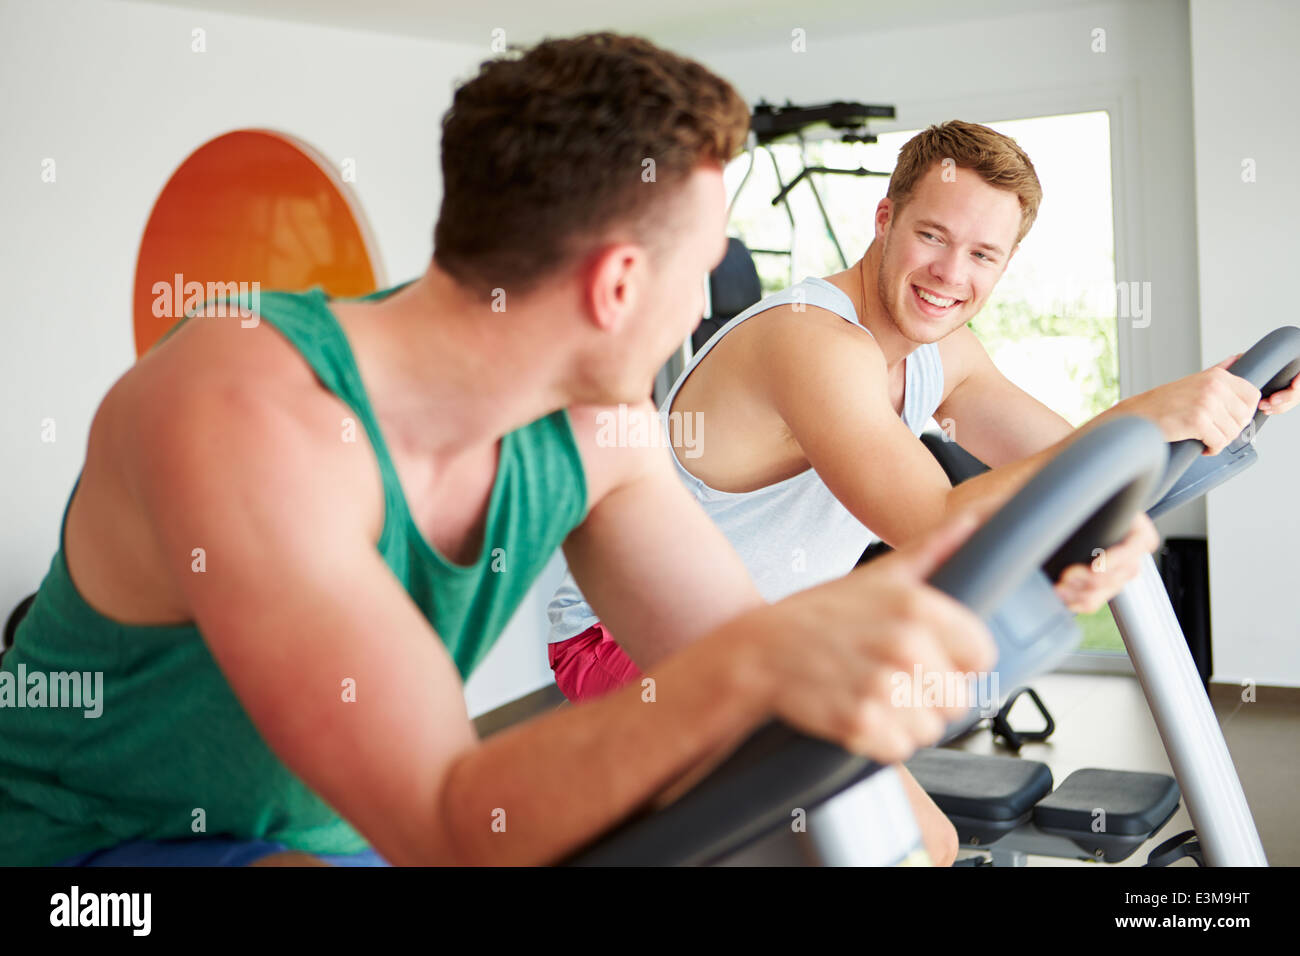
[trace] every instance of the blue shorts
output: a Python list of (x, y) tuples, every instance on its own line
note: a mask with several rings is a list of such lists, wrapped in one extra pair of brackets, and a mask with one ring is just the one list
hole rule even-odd
[[(287, 846), (275, 842), (218, 837), (162, 841), (136, 841), (77, 855), (61, 862), (56, 866), (246, 866), (268, 855), (290, 851)], [(343, 855), (310, 854), (323, 862), (338, 866), (390, 866), (371, 848), (359, 853)]]

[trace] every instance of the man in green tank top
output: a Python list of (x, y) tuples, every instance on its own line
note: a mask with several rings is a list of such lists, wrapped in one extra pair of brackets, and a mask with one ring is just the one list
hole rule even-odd
[[(973, 615), (920, 582), (974, 525), (968, 518), (859, 573), (765, 607), (735, 553), (683, 488), (663, 447), (609, 441), (609, 414), (649, 416), (653, 375), (702, 314), (702, 280), (725, 250), (723, 166), (744, 144), (749, 111), (732, 87), (700, 66), (637, 39), (603, 34), (545, 42), (523, 54), (490, 62), (456, 92), (442, 129), (444, 195), (430, 268), (413, 282), (359, 301), (334, 301), (320, 291), (263, 294), (247, 317), (188, 319), (116, 382), (95, 414), (83, 472), (67, 504), (57, 555), (2, 667), (6, 674), (93, 673), (103, 680), (94, 708), (0, 707), (0, 863), (342, 861), (372, 851), (393, 864), (550, 862), (589, 841), (772, 716), (888, 763), (935, 739), (962, 707), (891, 707), (891, 673), (983, 670), (992, 663), (992, 641)], [(640, 663), (652, 682), (477, 740), (461, 689), (554, 549), (562, 546), (583, 592), (628, 647), (654, 645), (646, 636), (671, 632), (684, 650)]]

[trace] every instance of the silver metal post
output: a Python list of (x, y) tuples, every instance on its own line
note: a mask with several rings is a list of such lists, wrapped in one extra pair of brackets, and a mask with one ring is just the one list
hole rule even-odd
[(887, 768), (843, 791), (808, 815), (807, 834), (813, 844), (818, 862), (827, 866), (890, 866), (898, 864), (923, 847), (921, 835), (901, 780), (894, 768)]
[(1153, 560), (1145, 556), (1140, 574), (1110, 604), (1163, 742), (1207, 862), (1210, 866), (1267, 866), (1267, 860), (1224, 738)]

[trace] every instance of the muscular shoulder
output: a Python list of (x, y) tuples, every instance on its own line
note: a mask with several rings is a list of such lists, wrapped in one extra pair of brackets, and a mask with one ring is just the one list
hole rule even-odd
[(884, 356), (874, 339), (865, 329), (827, 310), (810, 306), (798, 311), (792, 306), (782, 306), (755, 317), (755, 328), (750, 331), (745, 355), (746, 375), (761, 394), (775, 399), (794, 390), (814, 397), (823, 385), (831, 385), (846, 378), (883, 386), (887, 378)]
[(697, 366), (682, 388), (674, 407), (702, 410), (712, 417), (748, 421), (750, 425), (774, 413), (780, 396), (791, 389), (816, 391), (818, 383), (846, 374), (885, 381), (886, 372), (883, 356), (871, 335), (865, 329), (826, 309), (793, 303), (773, 307), (750, 318), (726, 335)]
[(271, 496), (308, 505), (330, 499), (329, 509), (341, 523), (351, 519), (376, 528), (382, 521), (378, 471), (365, 431), (345, 403), (324, 388), (299, 353), (266, 322), (249, 329), (225, 320), (199, 320), (179, 332), (139, 363), (115, 388), (112, 426), (126, 471), (138, 479), (147, 471), (155, 488), (160, 480), (182, 497), (210, 495), (220, 499), (223, 492)]

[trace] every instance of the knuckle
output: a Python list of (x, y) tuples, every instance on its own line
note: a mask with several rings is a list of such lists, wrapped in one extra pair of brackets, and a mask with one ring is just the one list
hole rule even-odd
[(876, 749), (881, 762), (890, 764), (903, 762), (917, 749), (903, 733), (895, 731), (876, 735), (879, 739)]
[(887, 666), (872, 667), (867, 668), (854, 682), (853, 687), (858, 705), (891, 700), (891, 692), (910, 678), (909, 674), (896, 668)]
[(846, 741), (868, 736), (873, 726), (866, 708), (862, 702), (857, 702), (857, 706), (851, 707), (837, 708), (830, 721), (834, 736), (837, 740)]
[(922, 746), (928, 745), (938, 740), (942, 735), (946, 724), (944, 719), (939, 712), (927, 711), (922, 716), (917, 735), (917, 743)]
[(902, 621), (895, 627), (890, 644), (890, 657), (902, 663), (923, 663), (926, 656), (927, 632), (918, 624), (911, 621)]
[(920, 588), (909, 589), (901, 595), (897, 611), (900, 621), (906, 624), (915, 625), (925, 620), (929, 604), (928, 598)]
[(852, 732), (863, 738), (874, 738), (883, 736), (889, 731), (890, 723), (886, 709), (878, 702), (872, 699), (867, 699), (859, 701), (850, 715)]

